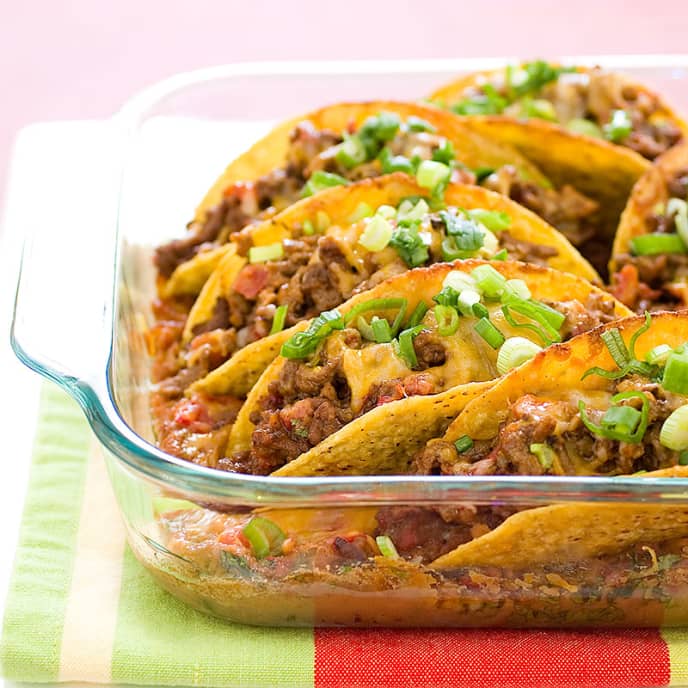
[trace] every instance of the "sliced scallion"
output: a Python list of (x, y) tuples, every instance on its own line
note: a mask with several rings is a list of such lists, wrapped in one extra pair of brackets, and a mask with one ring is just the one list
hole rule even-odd
[(276, 555), (281, 553), (281, 548), (286, 536), (279, 526), (271, 520), (261, 517), (254, 517), (242, 528), (242, 533), (251, 546), (254, 556), (258, 559), (262, 559), (270, 555)]
[(276, 260), (284, 256), (284, 251), (282, 242), (278, 242), (263, 246), (253, 246), (249, 248), (248, 256), (249, 262), (253, 264), (267, 261)]
[(660, 344), (649, 351), (646, 355), (646, 361), (652, 365), (664, 365), (673, 350), (668, 344)]
[(668, 391), (686, 395), (688, 392), (688, 351), (680, 350), (674, 352), (668, 356), (662, 380), (662, 386)]
[(550, 446), (545, 443), (533, 443), (529, 445), (529, 450), (538, 460), (543, 470), (548, 471), (552, 466), (556, 455)]
[(567, 122), (566, 127), (571, 132), (595, 138), (604, 138), (604, 135), (600, 127), (592, 121), (582, 118), (573, 118)]
[(670, 254), (679, 254), (686, 253), (686, 245), (678, 234), (652, 233), (637, 236), (631, 239), (630, 245), (632, 253), (636, 256)]
[(348, 136), (337, 148), (335, 155), (335, 160), (347, 169), (351, 169), (365, 162), (367, 158), (367, 153), (362, 141), (358, 136)]
[(457, 307), (462, 314), (468, 316), (475, 314), (473, 310), (475, 306), (480, 304), (481, 295), (478, 292), (472, 289), (464, 289), (459, 295), (457, 301)]
[(434, 312), (440, 336), (450, 336), (456, 333), (459, 326), (459, 316), (456, 310), (452, 306), (448, 306), (439, 304), (434, 308)]
[(444, 164), (433, 160), (424, 160), (419, 164), (416, 174), (416, 180), (419, 186), (430, 190), (434, 190), (447, 182), (451, 175), (451, 168)]
[(411, 328), (416, 326), (420, 324), (428, 310), (427, 304), (421, 299), (412, 313), (406, 326), (407, 328)]
[(508, 228), (511, 224), (511, 219), (509, 215), (502, 211), (492, 211), (484, 209), (474, 209), (466, 211), (470, 218), (482, 224), (491, 231), (498, 233)]
[(487, 317), (482, 317), (474, 326), (475, 331), (494, 349), (497, 349), (502, 346), (505, 340), (504, 336), (494, 324)]
[(487, 264), (479, 266), (470, 272), (472, 278), (473, 277), (480, 291), (488, 298), (499, 298), (503, 291), (506, 284), (507, 279), (493, 267), (490, 265)]
[(371, 252), (375, 252), (383, 250), (389, 243), (392, 237), (394, 231), (394, 227), (390, 222), (380, 215), (376, 214), (369, 221), (359, 239), (358, 243)]
[(348, 185), (349, 181), (345, 178), (339, 175), (319, 170), (313, 173), (305, 185), (301, 193), (302, 197), (307, 197), (329, 188), (342, 185)]
[(383, 318), (373, 317), (371, 324), (374, 336), (374, 340), (378, 343), (388, 343), (393, 339), (392, 330), (388, 321)]
[(413, 339), (424, 329), (423, 325), (418, 325), (414, 327), (406, 329), (399, 334), (398, 341), (398, 356), (402, 359), (409, 369), (415, 368), (418, 364), (417, 358), (413, 344)]
[(672, 450), (681, 451), (688, 449), (688, 403), (674, 410), (668, 418), (664, 422), (660, 431), (660, 443), (664, 446)]
[(502, 375), (530, 360), (543, 349), (531, 341), (522, 337), (510, 337), (504, 342), (499, 351), (496, 364), (498, 372)]
[(472, 438), (467, 435), (463, 435), (457, 439), (454, 443), (454, 445), (458, 453), (463, 453), (471, 449), (474, 445)]
[(274, 334), (283, 330), (288, 310), (288, 306), (284, 304), (278, 307), (275, 311), (270, 332), (270, 335)]
[(391, 538), (386, 535), (381, 535), (376, 537), (376, 543), (382, 556), (392, 559), (398, 559), (399, 555)]

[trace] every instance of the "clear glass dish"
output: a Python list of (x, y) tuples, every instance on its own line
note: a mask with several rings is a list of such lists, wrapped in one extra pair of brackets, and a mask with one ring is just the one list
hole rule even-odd
[[(250, 64), (221, 67), (172, 77), (130, 100), (112, 120), (112, 133), (122, 152), (118, 218), (97, 218), (90, 238), (70, 236), (70, 227), (38, 227), (26, 240), (12, 332), (13, 349), (26, 365), (62, 386), (78, 401), (106, 452), (108, 468), (135, 554), (167, 590), (201, 610), (238, 622), (275, 625), (500, 626), (675, 625), (688, 623), (688, 576), (634, 575), (648, 585), (591, 584), (608, 569), (561, 560), (537, 573), (478, 568), (445, 576), (402, 561), (374, 559), (355, 566), (318, 565), (315, 555), (278, 574), (223, 553), (218, 535), (244, 521), (250, 508), (267, 508), (284, 529), (328, 542), (364, 528), (377, 509), (390, 506), (533, 505), (568, 502), (688, 504), (688, 480), (623, 478), (433, 477), (268, 478), (225, 473), (195, 465), (160, 452), (153, 443), (148, 401), (150, 364), (142, 336), (152, 321), (150, 305), (154, 292), (153, 247), (180, 233), (199, 199), (225, 165), (276, 121), (333, 101), (421, 97), (456, 74), (502, 65), (502, 60)], [(659, 89), (679, 110), (688, 111), (688, 56), (563, 57), (563, 61), (621, 69)], [(647, 568), (641, 549), (633, 561), (638, 573)], [(582, 579), (581, 586), (567, 584), (562, 570)], [(683, 541), (669, 545), (680, 561)]]

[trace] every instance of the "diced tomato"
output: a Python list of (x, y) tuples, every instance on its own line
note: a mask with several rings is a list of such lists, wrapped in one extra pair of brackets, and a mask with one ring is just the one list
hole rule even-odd
[(429, 395), (435, 393), (435, 383), (433, 378), (427, 375), (421, 374), (410, 376), (404, 379), (403, 384), (404, 391), (406, 396)]
[(619, 300), (630, 307), (633, 307), (638, 297), (639, 277), (637, 268), (633, 265), (627, 264), (619, 272), (614, 274), (612, 278), (612, 286), (610, 290), (613, 295)]
[(186, 427), (193, 432), (198, 433), (207, 433), (212, 429), (212, 425), (210, 417), (206, 408), (196, 401), (189, 399), (182, 399), (177, 405), (175, 410), (174, 421), (178, 426)]
[(381, 394), (380, 395), (377, 400), (377, 407), (403, 398), (406, 396), (402, 383), (398, 381), (391, 390), (386, 389), (385, 393)]
[(269, 276), (268, 270), (264, 265), (250, 264), (244, 267), (238, 275), (233, 285), (236, 292), (248, 299), (255, 299), (261, 290), (266, 286)]

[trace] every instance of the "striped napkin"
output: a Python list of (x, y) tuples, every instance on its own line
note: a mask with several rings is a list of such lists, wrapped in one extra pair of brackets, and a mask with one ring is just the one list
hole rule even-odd
[(53, 386), (44, 386), (29, 489), (8, 597), (0, 647), (1, 673), (10, 680), (33, 682), (75, 682), (224, 687), (314, 687), (318, 688), (399, 687), (525, 688), (529, 686), (565, 688), (630, 688), (688, 684), (688, 630), (611, 630), (585, 631), (267, 629), (228, 624), (194, 612), (158, 588), (129, 552), (98, 446), (76, 404)]

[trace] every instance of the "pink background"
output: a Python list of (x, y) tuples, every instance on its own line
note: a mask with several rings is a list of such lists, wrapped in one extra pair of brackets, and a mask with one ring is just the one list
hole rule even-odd
[(335, 3), (296, 0), (292, 2), (181, 0), (0, 0), (0, 85), (3, 95), (0, 107), (0, 190), (4, 184), (11, 142), (19, 128), (32, 121), (107, 117), (132, 93), (161, 78), (178, 71), (234, 61), (288, 59), (455, 57), (520, 55), (526, 57), (574, 54), (667, 53), (688, 52), (688, 6), (684, 0), (653, 2), (634, 0), (577, 0), (565, 3), (552, 0), (446, 2), (351, 0)]

